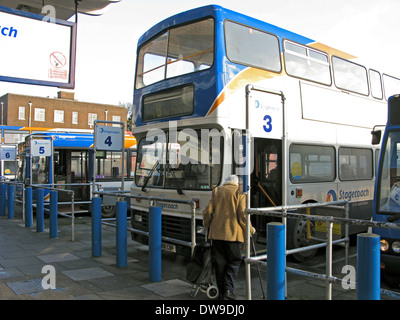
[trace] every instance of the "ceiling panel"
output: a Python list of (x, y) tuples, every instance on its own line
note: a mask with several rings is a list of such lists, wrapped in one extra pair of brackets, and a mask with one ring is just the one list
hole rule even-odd
[[(56, 18), (66, 20), (73, 16), (75, 12), (75, 0), (0, 0), (0, 6), (3, 6), (14, 9), (17, 9), (30, 12), (40, 14), (42, 13), (42, 8), (46, 5), (51, 5), (55, 8)], [(121, 0), (78, 0), (78, 12), (91, 15), (101, 15), (105, 10), (107, 6), (113, 3), (119, 2)], [(42, 14), (46, 15), (47, 11)]]

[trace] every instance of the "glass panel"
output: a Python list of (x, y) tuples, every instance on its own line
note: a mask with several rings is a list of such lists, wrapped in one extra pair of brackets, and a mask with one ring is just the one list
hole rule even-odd
[(208, 65), (208, 69), (213, 63), (213, 48), (214, 44), (213, 35), (214, 34), (213, 19), (202, 21), (170, 30), (168, 49), (167, 74), (167, 78), (176, 76), (200, 70), (204, 70)]
[(194, 105), (194, 89), (192, 85), (188, 86), (182, 87), (155, 93), (144, 97), (143, 100), (143, 121), (148, 121), (162, 118), (166, 118), (174, 116), (189, 115), (193, 113)]
[(378, 199), (378, 212), (398, 214), (400, 211), (400, 159), (400, 132), (390, 132), (385, 147), (384, 152), (382, 155), (383, 159), (379, 184)]
[(335, 83), (337, 87), (346, 90), (366, 95), (368, 95), (369, 91), (368, 86), (367, 73), (366, 69), (362, 66), (333, 56), (332, 60), (334, 73)]
[(333, 147), (304, 145), (296, 145), (292, 144), (290, 148), (290, 180), (294, 183), (312, 182), (329, 181), (333, 181), (335, 178), (335, 150)]
[(260, 31), (247, 26), (241, 25), (230, 21), (226, 21), (225, 26), (226, 45), (227, 55), (230, 60), (239, 63), (253, 66), (277, 72), (281, 72), (281, 66), (279, 44), (277, 37), (271, 34)]
[(330, 68), (327, 55), (302, 46), (285, 41), (285, 66), (288, 74), (297, 77), (329, 85), (331, 84)]
[[(121, 178), (122, 170), (122, 156), (121, 152), (113, 152), (107, 151), (104, 157), (98, 158), (97, 172), (96, 179), (110, 179), (117, 180)], [(127, 175), (127, 163), (128, 161), (127, 154), (125, 151), (125, 178)]]
[(372, 150), (367, 149), (343, 148), (339, 148), (339, 176), (340, 180), (359, 180), (372, 179), (373, 175), (373, 163)]
[(49, 165), (50, 157), (32, 157), (32, 184), (45, 184), (49, 183)]
[(395, 78), (384, 74), (383, 77), (383, 81), (384, 85), (385, 97), (387, 101), (391, 95), (400, 94), (400, 79)]
[(370, 79), (371, 85), (371, 93), (374, 98), (381, 99), (383, 98), (382, 88), (382, 84), (380, 74), (379, 72), (373, 70), (369, 70)]
[(4, 138), (5, 138), (4, 142), (7, 144), (14, 144), (19, 143), (25, 141), (25, 137), (30, 133), (27, 131), (18, 131), (18, 133), (15, 133), (15, 131), (9, 131), (5, 130), (4, 133)]
[(215, 129), (210, 130), (206, 129), (199, 131), (187, 128), (176, 133), (176, 141), (166, 142), (166, 135), (160, 130), (156, 135), (142, 139), (139, 144), (135, 175), (137, 185), (148, 187), (153, 186), (177, 189), (178, 193), (181, 193), (183, 189), (203, 189), (210, 190), (219, 183), (221, 175), (222, 167), (223, 134), (219, 131)]
[(160, 36), (142, 46), (139, 51), (137, 65), (136, 88), (140, 88), (165, 79), (166, 78), (172, 77), (206, 69), (212, 66), (214, 58), (214, 23), (212, 18), (206, 20), (171, 29)]

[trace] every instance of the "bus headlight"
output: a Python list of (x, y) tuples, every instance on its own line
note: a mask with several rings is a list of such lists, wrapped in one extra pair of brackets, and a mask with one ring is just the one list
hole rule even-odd
[(392, 244), (392, 249), (395, 253), (399, 254), (400, 252), (400, 241), (394, 241)]
[(389, 248), (389, 244), (387, 240), (382, 239), (380, 242), (380, 247), (382, 252), (386, 252)]

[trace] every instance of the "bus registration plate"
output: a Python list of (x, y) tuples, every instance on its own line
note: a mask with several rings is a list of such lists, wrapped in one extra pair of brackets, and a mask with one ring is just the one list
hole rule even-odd
[(164, 250), (170, 252), (176, 253), (176, 246), (172, 244), (162, 242), (161, 245), (162, 250)]

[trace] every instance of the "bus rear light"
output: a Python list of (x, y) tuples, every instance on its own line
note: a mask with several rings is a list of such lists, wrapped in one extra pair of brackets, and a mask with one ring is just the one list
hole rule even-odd
[(198, 199), (192, 199), (195, 203), (195, 208), (198, 209), (200, 208), (200, 200)]
[(301, 198), (303, 195), (302, 189), (298, 188), (296, 190), (296, 198)]

